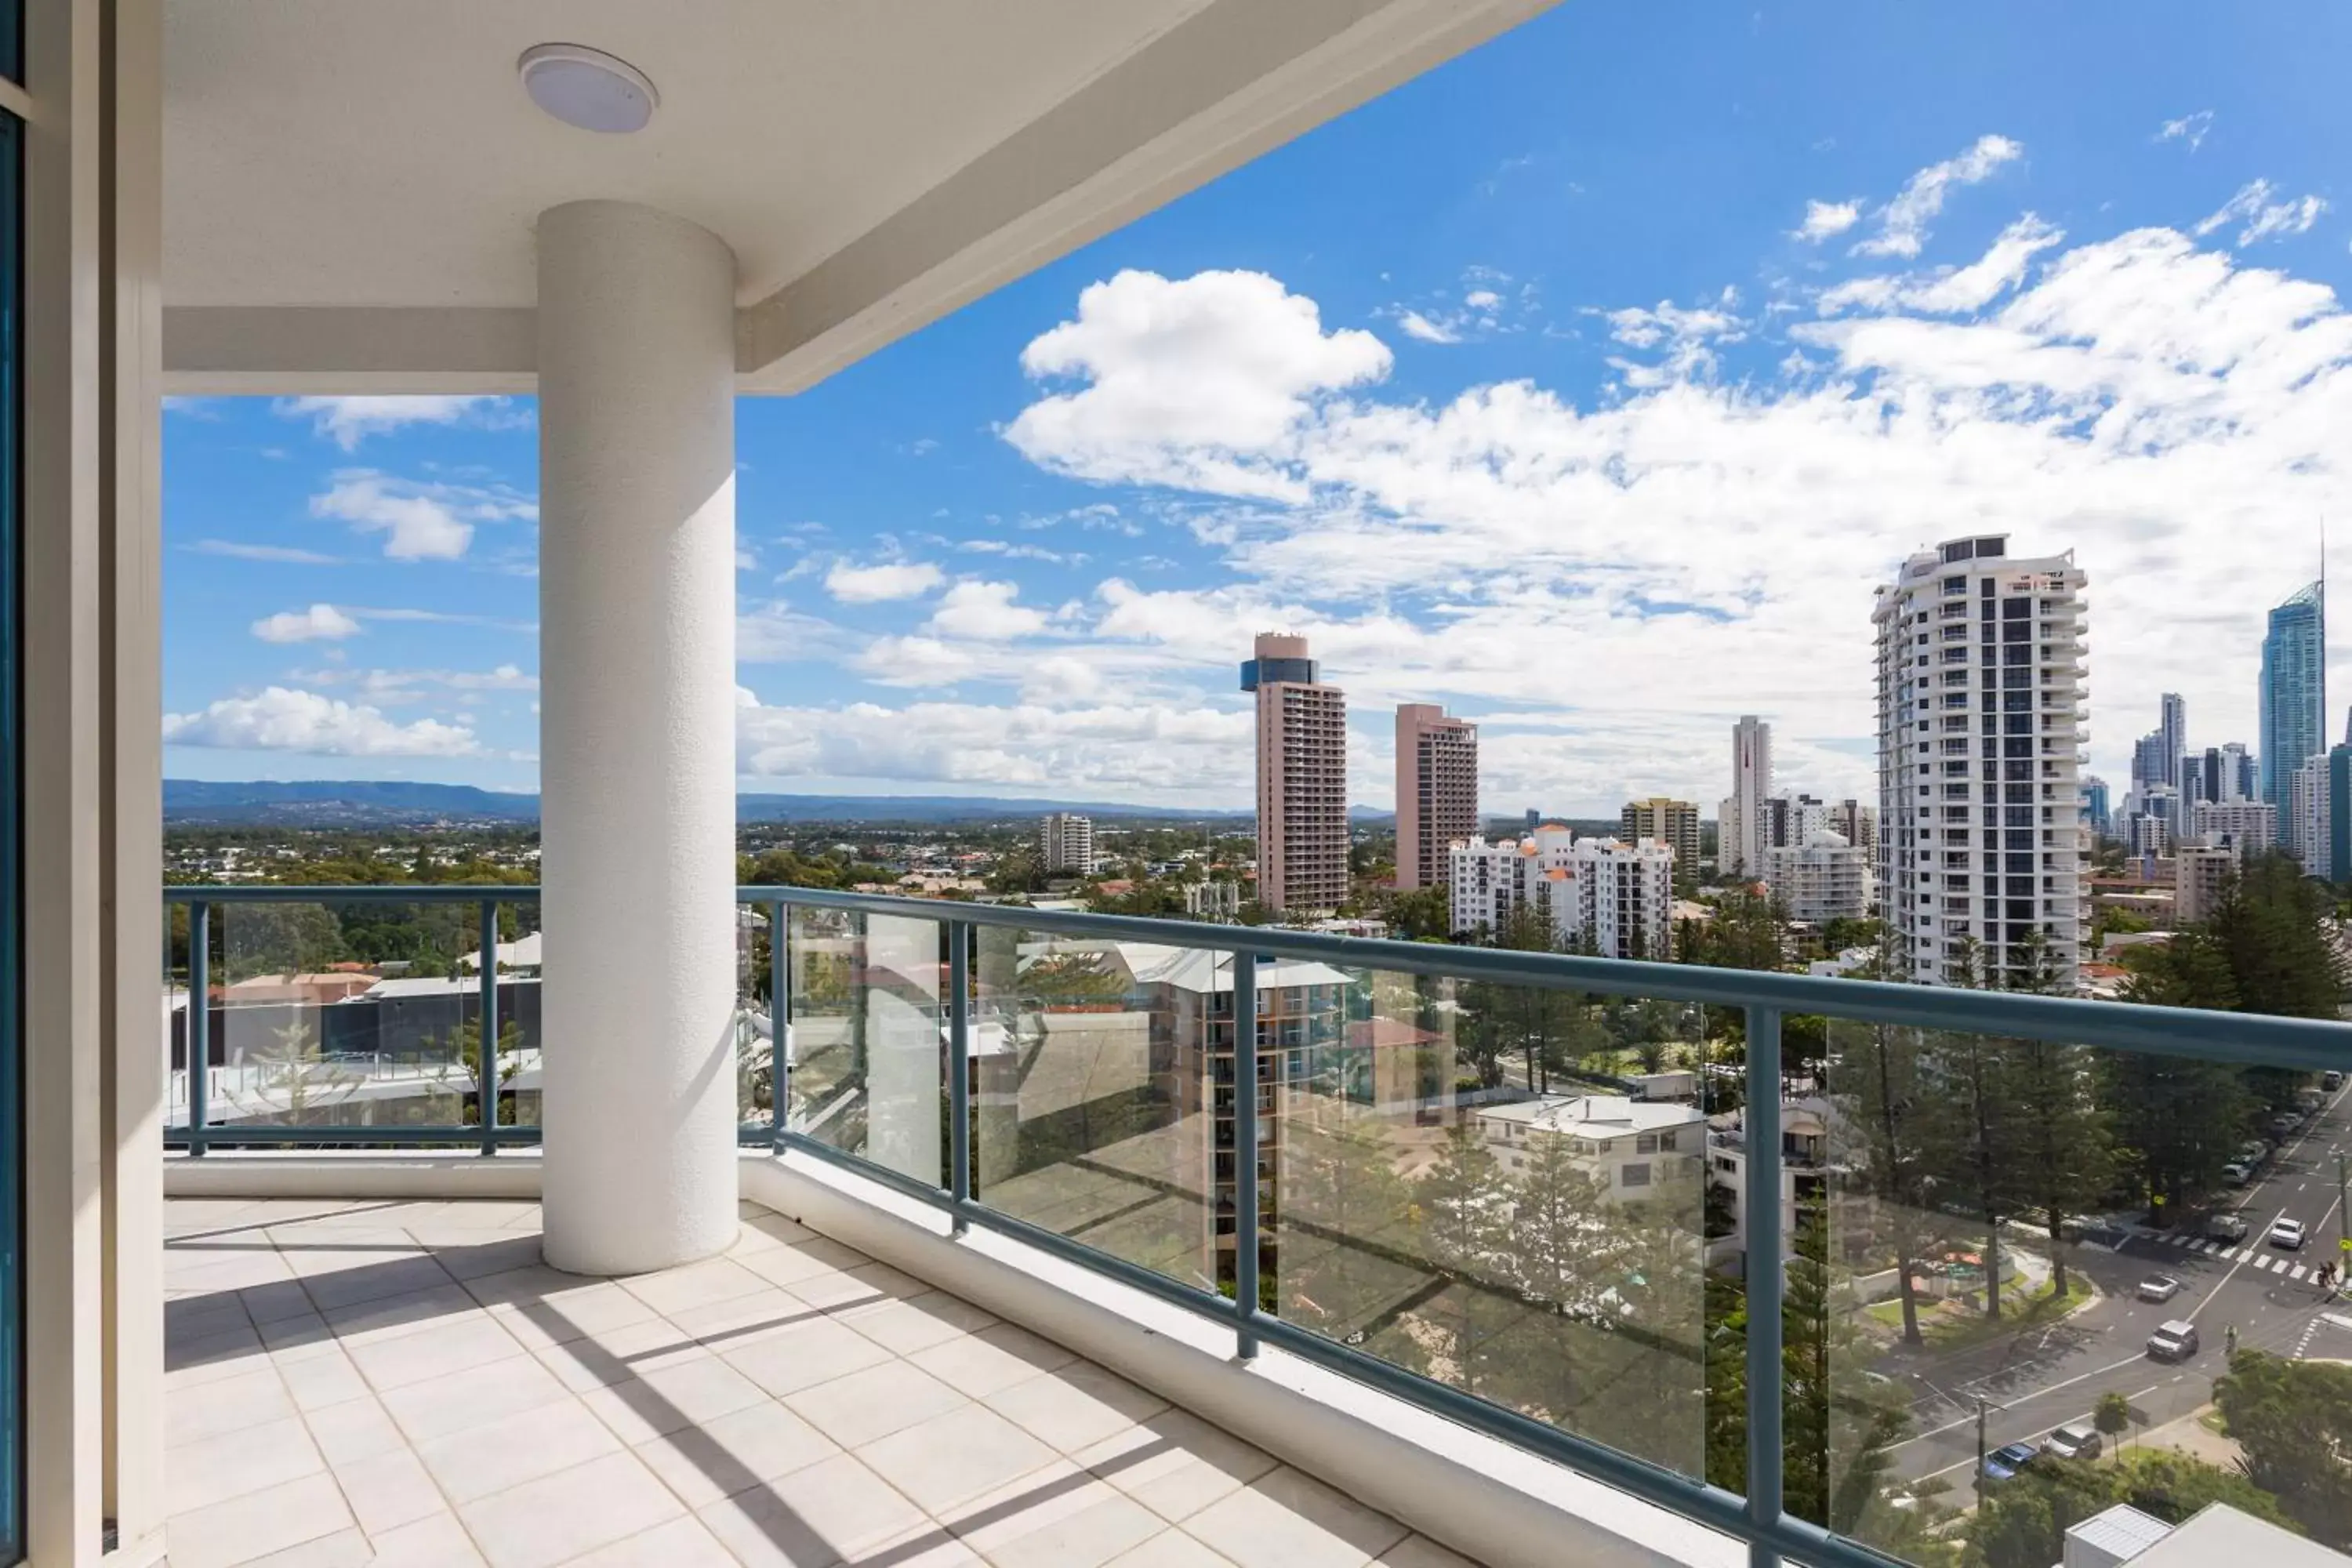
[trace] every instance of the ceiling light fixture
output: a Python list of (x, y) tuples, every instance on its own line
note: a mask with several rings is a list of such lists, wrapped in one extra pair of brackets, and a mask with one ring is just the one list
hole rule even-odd
[(626, 133), (640, 131), (649, 122), (659, 102), (653, 84), (641, 71), (614, 56), (586, 47), (563, 43), (546, 43), (526, 49), (516, 64), (522, 84), (533, 102), (556, 120), (579, 129), (604, 133)]

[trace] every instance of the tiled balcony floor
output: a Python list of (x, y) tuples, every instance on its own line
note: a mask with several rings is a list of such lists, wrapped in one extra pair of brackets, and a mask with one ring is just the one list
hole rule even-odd
[(1458, 1568), (1463, 1560), (1139, 1388), (1039, 1338), (754, 1205), (730, 1257), (659, 1274), (600, 1281), (541, 1267), (535, 1204), (174, 1200), (167, 1209), (167, 1429), (171, 1568), (610, 1564), (919, 1568), (982, 1562), (1033, 1568), (1240, 1564), (1240, 1568)]

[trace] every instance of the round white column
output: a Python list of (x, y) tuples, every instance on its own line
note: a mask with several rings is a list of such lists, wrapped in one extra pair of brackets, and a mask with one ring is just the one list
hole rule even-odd
[(641, 205), (592, 200), (551, 208), (537, 222), (541, 541), (544, 1161), (545, 1258), (555, 1268), (585, 1273), (639, 1273), (722, 1251), (737, 1235), (734, 837), (734, 259), (723, 241), (698, 226)]

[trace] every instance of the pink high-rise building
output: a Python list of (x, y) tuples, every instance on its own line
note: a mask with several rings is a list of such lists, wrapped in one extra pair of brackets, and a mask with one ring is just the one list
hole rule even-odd
[(1296, 913), (1336, 910), (1349, 890), (1345, 698), (1339, 689), (1322, 684), (1304, 637), (1267, 633), (1255, 637), (1255, 657), (1242, 666), (1242, 689), (1256, 694), (1256, 731), (1258, 901), (1268, 909)]
[(1395, 716), (1396, 886), (1400, 890), (1447, 886), (1451, 876), (1450, 844), (1476, 837), (1481, 831), (1477, 787), (1477, 730), (1475, 723), (1448, 716), (1440, 705), (1400, 704)]

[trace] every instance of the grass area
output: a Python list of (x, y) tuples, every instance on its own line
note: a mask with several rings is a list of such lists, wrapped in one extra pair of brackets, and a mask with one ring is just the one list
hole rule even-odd
[[(1947, 1303), (1921, 1303), (1921, 1332), (1927, 1347), (1940, 1351), (1961, 1348), (2044, 1325), (2062, 1318), (2092, 1299), (2092, 1288), (2077, 1270), (2069, 1274), (2067, 1293), (2058, 1298), (2052, 1282), (2007, 1293), (2002, 1317), (1990, 1321), (1981, 1311)], [(1870, 1320), (1899, 1335), (1902, 1326), (1902, 1304), (1899, 1299), (1875, 1303), (1864, 1310)]]

